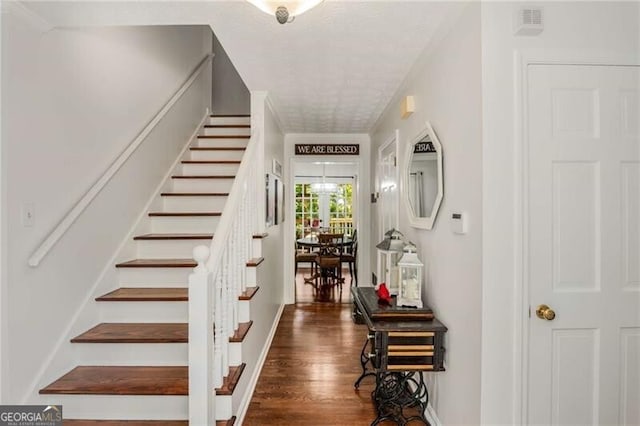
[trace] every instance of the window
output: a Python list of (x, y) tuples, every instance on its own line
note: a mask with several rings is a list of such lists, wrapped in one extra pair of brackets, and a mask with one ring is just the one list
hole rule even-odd
[(353, 184), (349, 183), (348, 184), (342, 183), (337, 185), (337, 191), (327, 194), (318, 194), (311, 189), (311, 183), (299, 183), (295, 185), (296, 197), (296, 238), (302, 238), (307, 236), (317, 229), (327, 229), (331, 232), (342, 233), (346, 235), (352, 235), (353, 231)]

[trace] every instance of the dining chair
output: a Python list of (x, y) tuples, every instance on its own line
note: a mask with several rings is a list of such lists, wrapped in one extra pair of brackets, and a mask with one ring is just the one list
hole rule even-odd
[(322, 292), (326, 292), (331, 288), (338, 286), (341, 293), (344, 280), (341, 273), (342, 267), (342, 262), (343, 242), (344, 234), (326, 233), (318, 235), (319, 249), (316, 260), (318, 271), (317, 275), (319, 282), (316, 283), (316, 289)]
[(341, 263), (348, 263), (349, 271), (351, 278), (350, 282), (352, 285), (355, 279), (356, 288), (358, 284), (357, 276), (358, 272), (357, 271), (357, 255), (358, 243), (357, 239), (352, 242), (349, 250), (341, 255)]
[[(295, 269), (294, 276), (297, 276), (298, 267), (299, 263), (310, 263), (312, 272), (311, 274), (312, 278), (316, 273), (316, 269), (317, 263), (316, 265), (317, 253), (315, 252), (311, 252), (304, 248), (299, 247), (298, 243), (296, 241), (295, 262)], [(305, 283), (308, 283), (307, 279), (305, 279)]]

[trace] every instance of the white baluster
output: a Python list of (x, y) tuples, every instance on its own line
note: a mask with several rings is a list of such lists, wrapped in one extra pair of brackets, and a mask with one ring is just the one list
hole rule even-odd
[(228, 332), (229, 322), (229, 312), (228, 314), (229, 307), (228, 305), (229, 293), (226, 282), (228, 281), (228, 269), (227, 265), (228, 253), (228, 247), (225, 243), (221, 268), (222, 272), (221, 283), (221, 312), (222, 324), (220, 333), (220, 337), (222, 350), (222, 368), (223, 376), (227, 376), (229, 373), (229, 344), (228, 340), (229, 336)]
[(188, 290), (189, 296), (189, 334), (188, 338), (189, 364), (189, 424), (215, 424), (213, 381), (213, 336), (211, 332), (211, 322), (213, 318), (213, 308), (211, 302), (211, 275), (206, 267), (206, 263), (210, 252), (207, 246), (197, 246), (193, 251), (193, 258), (198, 263), (189, 277), (189, 286)]
[(215, 290), (214, 295), (215, 299), (214, 310), (214, 322), (215, 326), (214, 341), (214, 352), (213, 363), (214, 377), (213, 382), (214, 388), (222, 387), (224, 374), (223, 373), (224, 369), (223, 354), (223, 311), (222, 294), (223, 290), (222, 277), (222, 268), (219, 268), (217, 276), (215, 279)]

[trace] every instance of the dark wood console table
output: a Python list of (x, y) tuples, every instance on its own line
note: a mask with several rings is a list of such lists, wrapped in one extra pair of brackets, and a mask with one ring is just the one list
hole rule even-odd
[(377, 296), (373, 287), (353, 287), (351, 291), (354, 299), (354, 309), (358, 310), (369, 330), (361, 355), (362, 373), (353, 386), (358, 389), (361, 382), (366, 376), (375, 376), (376, 385), (372, 395), (377, 411), (377, 418), (370, 424), (373, 426), (390, 419), (400, 425), (416, 420), (429, 424), (423, 415), (428, 402), (428, 392), (423, 376), (424, 371), (444, 371), (444, 334), (448, 329), (433, 316), (432, 311), (427, 307), (420, 309), (395, 306), (395, 297), (390, 305), (379, 305)]

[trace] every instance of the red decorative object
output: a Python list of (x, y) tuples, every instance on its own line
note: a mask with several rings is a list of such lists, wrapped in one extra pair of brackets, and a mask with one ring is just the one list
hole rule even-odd
[(388, 289), (387, 288), (385, 283), (380, 283), (376, 291), (377, 297), (378, 295), (379, 303), (391, 304), (391, 296)]

